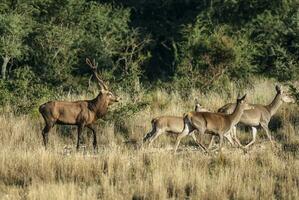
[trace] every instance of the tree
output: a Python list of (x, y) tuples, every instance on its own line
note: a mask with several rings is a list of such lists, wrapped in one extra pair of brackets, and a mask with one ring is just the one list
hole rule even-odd
[(15, 58), (18, 59), (22, 58), (26, 53), (29, 47), (23, 42), (30, 32), (31, 28), (31, 20), (29, 16), (24, 14), (19, 14), (12, 11), (11, 13), (6, 13), (0, 14), (0, 54), (3, 60), (1, 71), (1, 78), (6, 80), (7, 72), (7, 66), (10, 61)]

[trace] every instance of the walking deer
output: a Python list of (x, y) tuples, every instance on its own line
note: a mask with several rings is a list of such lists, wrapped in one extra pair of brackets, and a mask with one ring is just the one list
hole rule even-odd
[(110, 91), (109, 91), (108, 87), (100, 77), (97, 71), (98, 64), (93, 59), (93, 64), (87, 57), (86, 62), (92, 70), (93, 74), (97, 81), (100, 88), (99, 94), (94, 99), (88, 100), (83, 100), (70, 102), (66, 101), (50, 101), (41, 105), (39, 108), (39, 111), (43, 117), (45, 122), (45, 126), (42, 132), (44, 146), (47, 147), (48, 139), (48, 134), (51, 129), (55, 124), (70, 125), (75, 125), (78, 127), (77, 150), (79, 149), (81, 133), (85, 126), (93, 132), (93, 146), (95, 150), (97, 147), (96, 131), (93, 125), (97, 119), (102, 118), (107, 112), (109, 106), (115, 102), (119, 102), (119, 98)]
[[(222, 150), (223, 137), (229, 133), (233, 126), (238, 123), (243, 113), (244, 109), (251, 109), (251, 106), (248, 105), (246, 101), (246, 94), (241, 99), (237, 99), (237, 103), (235, 108), (232, 114), (215, 113), (207, 112), (190, 112), (184, 115), (184, 128), (182, 132), (178, 135), (177, 140), (175, 146), (174, 152), (176, 152), (182, 138), (183, 138), (193, 132), (191, 131), (197, 130), (201, 134), (207, 133), (214, 135), (218, 135), (220, 139), (219, 149)], [(200, 144), (200, 145), (206, 153), (208, 151), (204, 146)]]
[[(184, 124), (183, 117), (175, 116), (161, 116), (151, 120), (152, 128), (152, 130), (148, 133), (147, 133), (143, 139), (144, 143), (148, 141), (150, 146), (153, 142), (155, 140), (161, 135), (166, 133), (178, 136), (180, 134), (184, 128)], [(210, 111), (204, 108), (199, 104), (197, 100), (196, 101), (195, 108), (195, 112), (210, 112)], [(194, 133), (195, 132), (193, 132), (189, 134), (193, 139), (199, 147), (203, 148), (199, 142), (198, 142)], [(233, 143), (232, 138), (231, 140), (230, 134), (225, 135), (225, 136), (231, 144)]]
[[(253, 109), (244, 111), (239, 123), (249, 126), (252, 128), (252, 133), (253, 137), (252, 141), (245, 146), (246, 149), (256, 141), (257, 127), (261, 126), (266, 132), (267, 136), (269, 139), (273, 147), (273, 143), (268, 127), (268, 125), (272, 116), (275, 114), (283, 102), (288, 103), (294, 103), (295, 101), (288, 93), (282, 90), (281, 86), (276, 85), (275, 90), (276, 88), (276, 94), (274, 98), (271, 103), (267, 105), (255, 104), (251, 104), (249, 105), (253, 107)], [(237, 104), (231, 103), (229, 103), (218, 109), (218, 112), (229, 114), (230, 113), (235, 109), (236, 105)], [(234, 127), (233, 134), (233, 138), (234, 138), (238, 141), (237, 137), (236, 136), (236, 127)], [(237, 141), (238, 144), (242, 146), (239, 141), (238, 143)]]
[[(184, 128), (183, 117), (175, 116), (160, 116), (160, 117), (153, 118), (151, 122), (152, 126), (152, 130), (148, 133), (147, 133), (143, 139), (143, 143), (149, 141), (149, 145), (151, 145), (159, 136), (163, 134), (167, 134), (178, 135), (183, 129)], [(202, 107), (199, 103), (197, 99), (195, 101), (195, 109), (193, 109), (197, 112), (204, 112), (204, 111), (208, 112), (208, 110)], [(194, 133), (190, 134), (190, 135), (197, 144), (198, 144), (196, 137)]]

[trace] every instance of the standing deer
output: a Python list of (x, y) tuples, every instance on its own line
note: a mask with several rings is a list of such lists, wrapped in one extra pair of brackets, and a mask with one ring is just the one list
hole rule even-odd
[[(229, 134), (233, 126), (235, 126), (239, 121), (243, 113), (244, 109), (251, 109), (251, 106), (248, 105), (246, 101), (246, 94), (241, 99), (237, 99), (237, 103), (233, 113), (231, 114), (216, 113), (206, 112), (190, 112), (184, 115), (184, 128), (182, 132), (178, 135), (175, 147), (174, 152), (176, 152), (182, 138), (183, 138), (191, 133), (195, 130), (202, 134), (206, 133), (214, 135), (218, 135), (220, 139), (219, 149), (221, 150), (224, 136)], [(202, 145), (200, 145), (206, 153), (207, 149)]]
[[(271, 136), (269, 132), (268, 125), (272, 116), (275, 114), (283, 102), (288, 103), (293, 103), (296, 101), (291, 97), (284, 91), (283, 91), (281, 87), (277, 85), (275, 88), (276, 90), (276, 95), (270, 104), (266, 105), (256, 104), (249, 104), (254, 108), (250, 110), (244, 110), (244, 112), (242, 116), (241, 115), (240, 123), (251, 127), (252, 129), (252, 133), (253, 137), (252, 141), (245, 146), (245, 148), (247, 148), (255, 142), (256, 140), (257, 129), (256, 128), (260, 126), (265, 130), (268, 137), (273, 147), (273, 142), (271, 138)], [(230, 113), (235, 109), (236, 105), (236, 104), (232, 103), (229, 103), (218, 109), (218, 112), (229, 114)], [(236, 127), (234, 127), (233, 133), (233, 137), (237, 142), (240, 146), (242, 146), (236, 136)]]
[[(149, 145), (151, 145), (155, 139), (156, 140), (161, 134), (167, 133), (175, 135), (179, 135), (182, 131), (184, 128), (184, 124), (183, 117), (173, 116), (161, 116), (151, 120), (152, 128), (152, 130), (148, 133), (147, 133), (143, 139), (144, 143), (148, 141), (149, 141)], [(199, 104), (197, 99), (196, 98), (195, 112), (209, 112), (208, 110), (204, 108)], [(205, 148), (198, 142), (194, 133), (195, 132), (193, 132), (189, 134), (198, 145), (199, 146), (203, 149)], [(225, 136), (231, 144), (233, 143), (230, 134), (225, 135)]]
[(44, 104), (39, 107), (39, 111), (43, 117), (45, 121), (45, 126), (42, 132), (44, 146), (47, 147), (48, 139), (48, 134), (51, 129), (55, 124), (68, 125), (75, 125), (78, 127), (77, 150), (79, 149), (80, 140), (82, 131), (85, 126), (93, 132), (93, 146), (95, 150), (97, 147), (96, 131), (93, 125), (97, 119), (102, 118), (107, 112), (109, 106), (115, 102), (119, 102), (119, 98), (109, 91), (108, 87), (100, 77), (97, 71), (98, 64), (93, 59), (93, 64), (87, 57), (86, 62), (91, 68), (100, 88), (100, 91), (96, 98), (89, 100), (84, 100), (71, 102), (65, 101), (50, 101)]

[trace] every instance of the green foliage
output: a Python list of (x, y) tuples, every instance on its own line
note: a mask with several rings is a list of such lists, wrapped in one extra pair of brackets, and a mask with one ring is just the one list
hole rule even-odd
[(67, 86), (72, 84), (73, 78), (72, 75), (72, 68), (78, 61), (78, 54), (80, 50), (78, 45), (83, 35), (82, 31), (77, 29), (74, 27), (69, 27), (61, 25), (47, 24), (40, 27), (39, 34), (35, 38), (34, 49), (38, 49), (40, 51), (33, 51), (32, 53), (35, 58), (36, 62), (40, 64), (36, 69), (40, 73), (43, 80), (55, 86), (63, 85)]
[(3, 62), (1, 70), (1, 78), (5, 80), (7, 73), (7, 65), (10, 60), (15, 58), (18, 59), (24, 59), (24, 55), (26, 54), (28, 49), (28, 45), (23, 42), (29, 33), (30, 33), (32, 26), (31, 18), (25, 13), (20, 14), (16, 12), (10, 12), (8, 13), (0, 13), (0, 54), (3, 58)]
[(208, 14), (212, 19), (216, 23), (220, 23), (229, 24), (233, 26), (239, 27), (244, 25), (244, 24), (249, 22), (258, 15), (266, 10), (271, 11), (278, 11), (282, 6), (282, 0), (271, 0), (273, 1), (265, 0), (258, 0), (260, 1), (252, 0), (214, 0), (209, 2), (210, 4), (210, 9), (208, 10)]
[(236, 58), (235, 46), (234, 41), (227, 33), (226, 27), (217, 27), (213, 30), (209, 30), (209, 28), (205, 26), (204, 22), (199, 18), (195, 24), (190, 26), (190, 25), (186, 27), (183, 33), (185, 36), (185, 41), (181, 44), (180, 48), (181, 54), (181, 60), (177, 70), (177, 80), (178, 84), (183, 84), (183, 88), (195, 87), (199, 87), (204, 89), (212, 87), (215, 82), (223, 76), (229, 68), (232, 68)]
[(291, 94), (295, 99), (297, 103), (298, 105), (299, 103), (299, 92), (298, 88), (294, 87), (296, 86), (290, 85), (289, 88)]
[(0, 54), (3, 56), (7, 55), (11, 57), (18, 58), (22, 56), (24, 51), (27, 49), (27, 45), (23, 44), (24, 37), (27, 35), (30, 30), (30, 28), (26, 21), (26, 17), (20, 14), (14, 13), (3, 13), (5, 14), (0, 14), (0, 32), (1, 36), (0, 43)]
[(54, 96), (53, 93), (44, 85), (38, 83), (40, 82), (39, 78), (34, 75), (34, 72), (29, 69), (29, 67), (24, 67), (13, 71), (12, 79), (8, 81), (1, 81), (0, 83), (1, 97), (0, 95), (1, 101), (1, 105), (9, 105), (18, 113), (29, 113), (33, 114), (37, 113), (38, 105), (47, 99)]
[[(15, 106), (20, 111), (28, 112), (38, 100), (56, 98), (48, 95), (69, 91), (80, 92), (86, 89), (91, 72), (85, 63), (85, 57), (95, 58), (99, 66), (99, 71), (104, 79), (113, 90), (118, 88), (133, 95), (137, 95), (141, 88), (149, 88), (162, 87), (169, 91), (177, 88), (186, 95), (191, 87), (201, 88), (204, 92), (211, 89), (222, 90), (228, 89), (232, 82), (244, 87), (251, 83), (254, 76), (275, 78), (280, 81), (290, 81), (298, 79), (299, 71), (299, 7), (298, 0), (260, 0), (207, 0), (203, 1), (191, 0), (124, 1), (120, 0), (111, 1), (77, 0), (39, 0), (17, 1), (3, 0), (0, 4), (0, 47), (2, 79), (8, 78), (0, 82), (0, 105), (18, 101), (24, 105)], [(33, 104), (24, 103), (31, 97)]]
[(7, 106), (8, 105), (10, 101), (12, 96), (8, 88), (8, 83), (5, 81), (1, 79), (0, 80), (0, 104), (3, 108), (3, 106)]
[[(75, 88), (79, 91), (78, 85), (79, 78), (89, 70), (84, 62), (86, 57), (95, 58), (98, 63), (105, 80), (113, 82), (117, 81), (123, 84), (125, 89), (136, 91), (139, 86), (139, 79), (142, 73), (140, 67), (148, 57), (147, 53), (143, 50), (149, 41), (148, 37), (141, 40), (140, 35), (138, 30), (129, 27), (130, 15), (130, 10), (119, 7), (115, 7), (109, 4), (100, 4), (92, 2), (78, 1), (65, 2), (64, 9), (54, 8), (57, 14), (53, 16), (51, 21), (40, 25), (40, 30), (34, 38), (34, 49), (40, 50), (32, 53), (36, 62), (41, 64), (37, 69), (43, 79), (54, 86), (61, 85), (67, 88)], [(53, 6), (56, 4), (52, 2)]]
[(282, 16), (278, 15), (274, 15), (270, 12), (266, 11), (253, 20), (252, 24), (249, 25), (249, 29), (251, 32), (251, 36), (254, 43), (257, 49), (254, 60), (258, 68), (258, 72), (269, 76), (275, 77), (279, 80), (283, 81), (295, 79), (298, 75), (298, 58), (297, 53), (298, 49), (294, 50), (293, 48), (290, 48), (295, 39), (294, 34), (299, 31), (298, 26), (293, 26), (287, 23), (294, 24), (293, 20), (298, 22), (298, 12), (288, 15), (287, 19)]
[(82, 21), (80, 25), (85, 28), (85, 38), (82, 45), (85, 50), (84, 54), (97, 58), (97, 61), (104, 70), (105, 76), (109, 80), (118, 81), (122, 84), (124, 88), (132, 92), (139, 90), (139, 79), (142, 73), (141, 66), (149, 57), (147, 53), (143, 51), (145, 47), (149, 42), (149, 38), (147, 37), (141, 39), (138, 29), (131, 28), (129, 27), (130, 17), (130, 10), (119, 7), (114, 8), (110, 5), (105, 5), (91, 4), (89, 11), (82, 16)]

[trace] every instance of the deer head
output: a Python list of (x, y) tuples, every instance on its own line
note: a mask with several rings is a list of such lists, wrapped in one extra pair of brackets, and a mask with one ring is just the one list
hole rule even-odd
[(280, 87), (282, 86), (276, 85), (275, 90), (276, 88), (277, 94), (280, 94), (281, 96), (281, 101), (287, 103), (295, 103), (295, 99), (286, 91), (282, 89), (284, 88)]
[(237, 104), (241, 104), (239, 105), (241, 106), (243, 110), (249, 110), (254, 108), (254, 107), (249, 105), (247, 102), (247, 95), (246, 93), (243, 97), (239, 98), (239, 94), (237, 100)]

